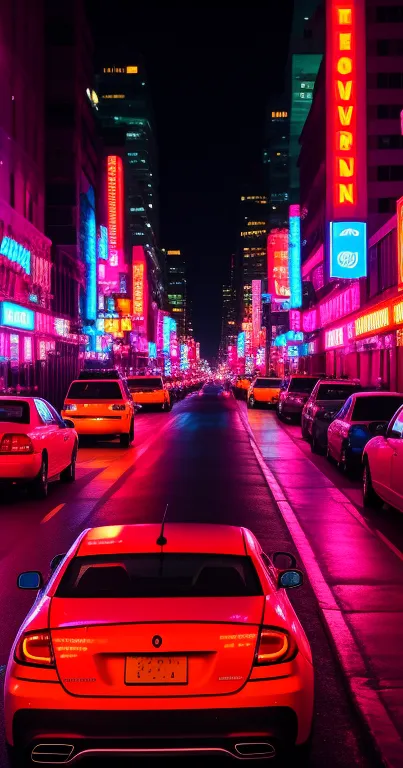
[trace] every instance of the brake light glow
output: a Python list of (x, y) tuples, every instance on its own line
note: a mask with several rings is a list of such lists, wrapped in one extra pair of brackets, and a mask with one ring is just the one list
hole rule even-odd
[(294, 640), (283, 630), (272, 628), (263, 628), (261, 631), (257, 652), (255, 660), (255, 664), (260, 665), (274, 664), (291, 660), (295, 655), (297, 651), (297, 647)]
[(33, 666), (54, 666), (54, 661), (50, 633), (42, 631), (34, 633), (25, 633), (18, 643), (15, 653), (16, 660), (22, 664)]
[(34, 452), (32, 441), (27, 435), (21, 434), (5, 434), (2, 439), (0, 445), (0, 453), (5, 454), (30, 454)]

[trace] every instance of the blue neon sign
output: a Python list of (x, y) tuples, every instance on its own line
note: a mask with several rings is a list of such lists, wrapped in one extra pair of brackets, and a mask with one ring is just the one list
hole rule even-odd
[(10, 261), (20, 265), (27, 275), (30, 275), (31, 271), (31, 252), (13, 239), (6, 236), (2, 238), (0, 246), (0, 254), (6, 256)]
[(245, 356), (245, 347), (246, 335), (244, 331), (240, 333), (239, 332), (237, 339), (237, 357), (240, 358), (244, 358)]
[(17, 328), (29, 331), (34, 331), (34, 325), (35, 315), (34, 311), (14, 303), (8, 302), (0, 302), (0, 324), (4, 326), (8, 326), (13, 328)]
[(163, 352), (169, 355), (170, 349), (170, 341), (171, 323), (171, 319), (169, 316), (165, 315), (163, 319)]
[(149, 342), (148, 345), (148, 354), (150, 359), (156, 359), (157, 355), (157, 350), (156, 343), (154, 342)]
[(330, 277), (344, 279), (355, 279), (367, 276), (367, 243), (366, 222), (330, 222), (329, 246), (330, 256)]
[[(289, 248), (289, 271), (290, 297), (290, 308), (300, 308), (302, 304), (301, 262), (300, 222), (299, 206), (290, 206), (289, 225), (289, 238), (288, 242)], [(294, 213), (298, 215), (293, 215)]]
[(85, 316), (86, 320), (96, 320), (97, 314), (97, 242), (96, 221), (94, 208), (91, 204), (93, 197), (93, 191), (91, 187), (87, 194), (81, 196), (81, 219), (83, 250), (84, 259), (86, 264), (86, 282), (85, 305)]
[(180, 370), (185, 370), (189, 368), (188, 349), (188, 345), (186, 344), (181, 344), (180, 347)]
[(98, 255), (99, 259), (108, 260), (108, 231), (107, 227), (100, 225), (99, 229), (98, 248)]

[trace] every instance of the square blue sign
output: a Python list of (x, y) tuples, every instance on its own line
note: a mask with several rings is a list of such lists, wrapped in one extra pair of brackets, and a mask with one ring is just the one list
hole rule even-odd
[(367, 275), (367, 243), (366, 222), (344, 222), (330, 222), (330, 278), (353, 279), (364, 277)]

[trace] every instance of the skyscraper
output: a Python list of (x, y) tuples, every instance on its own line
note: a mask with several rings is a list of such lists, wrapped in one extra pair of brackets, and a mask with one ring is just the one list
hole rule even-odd
[(146, 253), (149, 283), (151, 294), (150, 298), (162, 306), (164, 301), (164, 290), (161, 266), (158, 249), (158, 195), (157, 156), (152, 109), (144, 66), (140, 57), (136, 57), (134, 62), (126, 63), (114, 61), (106, 64), (96, 78), (96, 85), (99, 102), (99, 115), (105, 147), (120, 147), (119, 153), (124, 158), (124, 191), (128, 246), (142, 245)]
[(288, 225), (289, 191), (289, 137), (290, 125), (287, 99), (283, 96), (273, 98), (266, 120), (266, 146), (263, 153), (263, 162), (265, 174), (265, 179), (269, 193), (268, 202), (268, 221), (269, 229), (282, 228)]
[(267, 275), (266, 258), (266, 241), (268, 222), (268, 199), (266, 195), (247, 194), (241, 196), (240, 205), (240, 227), (238, 247), (238, 258), (242, 273), (241, 285), (243, 313), (243, 318), (250, 318), (252, 303), (252, 280), (265, 279)]
[(177, 330), (178, 336), (185, 336), (189, 334), (189, 326), (190, 318), (188, 318), (187, 305), (187, 301), (188, 297), (187, 293), (186, 264), (184, 257), (180, 249), (164, 251), (166, 258), (168, 303), (173, 317), (177, 324)]
[(235, 257), (234, 254), (231, 259), (229, 282), (222, 286), (222, 322), (221, 331), (220, 358), (224, 360), (227, 354), (228, 344), (236, 344), (237, 326), (237, 301), (235, 279)]

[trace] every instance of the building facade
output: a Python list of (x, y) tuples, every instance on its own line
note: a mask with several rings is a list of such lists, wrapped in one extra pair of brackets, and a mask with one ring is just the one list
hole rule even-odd
[(240, 197), (240, 226), (237, 257), (241, 272), (240, 286), (241, 290), (242, 320), (251, 319), (252, 307), (252, 280), (265, 280), (267, 273), (266, 245), (268, 222), (268, 199), (266, 195), (247, 194)]
[(289, 113), (287, 105), (287, 99), (279, 97), (273, 101), (272, 106), (268, 111), (266, 122), (266, 147), (263, 153), (263, 163), (268, 194), (268, 224), (269, 230), (276, 228), (282, 228), (288, 225), (289, 193), (289, 150), (290, 128)]
[(177, 332), (179, 337), (184, 337), (191, 334), (189, 328), (191, 326), (190, 313), (188, 313), (188, 297), (185, 258), (180, 249), (169, 249), (164, 252), (166, 260), (167, 284), (167, 292), (169, 308), (177, 324)]
[(2, 55), (0, 121), (1, 160), (0, 169), (0, 392), (44, 393), (47, 375), (56, 351), (57, 329), (51, 313), (52, 275), (50, 241), (44, 234), (45, 183), (44, 178), (44, 58), (43, 53), (44, 7), (40, 1), (34, 5), (27, 0), (18, 4), (4, 0), (0, 14), (0, 46)]

